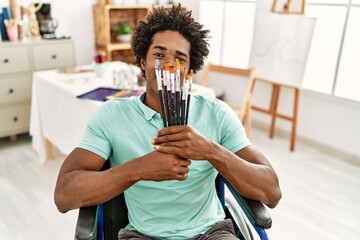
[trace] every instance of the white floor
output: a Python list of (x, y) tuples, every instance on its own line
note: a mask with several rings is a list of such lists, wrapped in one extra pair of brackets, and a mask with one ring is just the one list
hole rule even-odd
[[(288, 152), (288, 139), (277, 137), (270, 141), (264, 131), (253, 129), (253, 143), (267, 155), (278, 173), (283, 193), (283, 198), (277, 208), (270, 210), (273, 220), (273, 227), (267, 231), (271, 240), (286, 239), (298, 240), (302, 239), (351, 240), (359, 239), (360, 233), (360, 168), (311, 148), (298, 143), (295, 153)], [(14, 239), (18, 240), (33, 239), (49, 239), (56, 240), (73, 239), (77, 210), (62, 214), (58, 212), (53, 202), (53, 190), (59, 168), (65, 156), (58, 155), (56, 160), (48, 161), (43, 165), (38, 163), (36, 154), (31, 148), (31, 138), (25, 135), (19, 137), (17, 141), (11, 142), (8, 138), (0, 139), (0, 239)]]

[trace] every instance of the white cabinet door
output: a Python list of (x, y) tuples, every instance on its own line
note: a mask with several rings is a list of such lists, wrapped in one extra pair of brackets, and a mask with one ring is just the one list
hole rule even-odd
[(23, 76), (17, 76), (0, 79), (0, 105), (5, 104), (9, 104), (13, 102), (26, 101), (30, 101), (31, 97), (31, 86), (32, 88), (31, 80), (31, 76), (29, 75), (25, 75)]
[(23, 72), (30, 71), (31, 69), (29, 58), (28, 46), (24, 45), (21, 46), (9, 44), (7, 45), (4, 44), (0, 46), (0, 74)]
[(74, 56), (73, 44), (69, 43), (64, 43), (60, 44), (51, 44), (37, 45), (33, 45), (32, 48), (34, 63), (34, 70), (41, 70), (75, 65)]

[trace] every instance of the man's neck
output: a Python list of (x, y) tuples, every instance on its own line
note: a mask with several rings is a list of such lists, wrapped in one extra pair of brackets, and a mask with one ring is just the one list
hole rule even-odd
[(156, 95), (153, 91), (149, 90), (149, 91), (147, 90), (145, 94), (145, 99), (143, 101), (144, 104), (155, 111), (159, 113), (160, 113), (160, 105), (157, 92)]

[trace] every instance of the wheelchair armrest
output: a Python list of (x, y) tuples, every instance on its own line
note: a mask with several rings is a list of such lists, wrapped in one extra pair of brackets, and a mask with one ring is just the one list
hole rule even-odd
[(75, 233), (75, 240), (95, 240), (97, 236), (97, 220), (98, 206), (92, 206), (90, 207), (83, 207), (79, 209), (79, 211), (77, 223)]
[(266, 208), (261, 202), (253, 200), (248, 199), (244, 197), (239, 193), (238, 193), (232, 185), (225, 179), (224, 180), (226, 185), (238, 203), (241, 207), (245, 214), (253, 225), (261, 226), (262, 227), (266, 229), (270, 228), (272, 224), (272, 220), (270, 215)]
[(247, 203), (251, 209), (254, 214), (254, 216), (255, 224), (264, 228), (267, 229), (271, 228), (272, 222), (271, 216), (270, 215), (265, 206), (259, 201), (250, 200), (243, 197), (246, 202), (247, 200)]

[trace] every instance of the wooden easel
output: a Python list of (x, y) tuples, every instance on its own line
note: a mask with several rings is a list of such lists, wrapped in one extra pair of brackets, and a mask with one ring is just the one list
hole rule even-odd
[(293, 0), (287, 0), (287, 1), (283, 6), (282, 11), (276, 11), (278, 3), (278, 1), (277, 0), (273, 0), (273, 2), (271, 12), (275, 13), (286, 14), (304, 14), (305, 8), (305, 0), (296, 0), (302, 3), (301, 4), (300, 9), (294, 10), (293, 7)]
[[(271, 115), (271, 124), (269, 132), (269, 138), (273, 138), (275, 133), (276, 118), (280, 118), (291, 122), (290, 145), (290, 151), (295, 151), (296, 135), (296, 131), (298, 108), (299, 98), (300, 92), (300, 88), (295, 86), (285, 84), (265, 79), (255, 77), (255, 85), (257, 81), (263, 82), (272, 85), (272, 90), (271, 101), (269, 109), (260, 108), (256, 106), (252, 106), (252, 109), (264, 113)], [(278, 113), (278, 104), (280, 93), (281, 88), (287, 88), (293, 90), (294, 92), (293, 112), (291, 116), (289, 116)], [(271, 12), (282, 14), (304, 14), (305, 0), (301, 0), (302, 4), (300, 10), (298, 11), (293, 10), (292, 5), (293, 0), (287, 0), (287, 2), (283, 7), (283, 11), (276, 11), (277, 5), (277, 0), (273, 0), (272, 8)]]
[[(300, 92), (300, 88), (293, 86), (275, 82), (267, 79), (255, 78), (255, 85), (258, 81), (272, 85), (272, 92), (270, 105), (269, 109), (265, 109), (252, 105), (252, 109), (264, 113), (271, 115), (271, 123), (269, 133), (269, 138), (273, 138), (275, 133), (275, 128), (276, 118), (281, 118), (287, 120), (291, 122), (290, 146), (290, 151), (295, 151), (296, 135), (296, 130), (297, 118), (299, 98)], [(281, 88), (287, 88), (293, 90), (294, 92), (293, 112), (291, 116), (286, 115), (278, 113), (278, 104), (280, 93)]]

